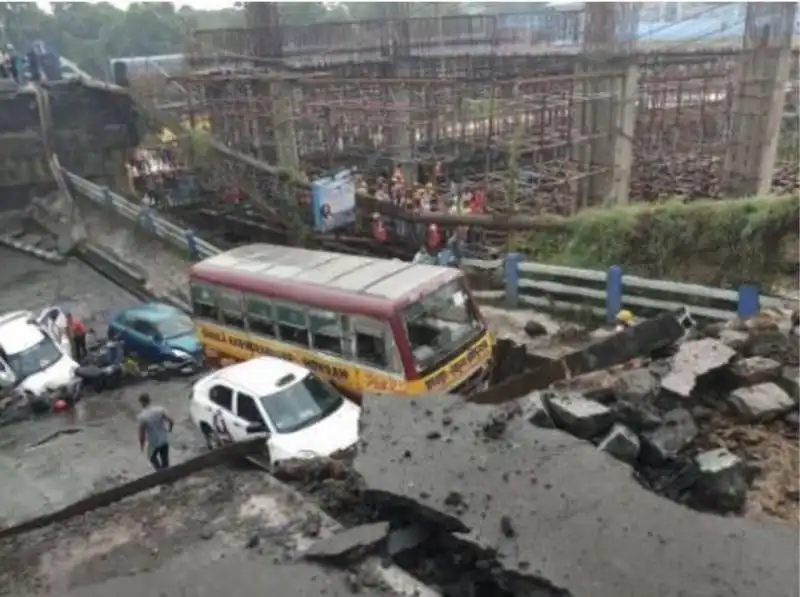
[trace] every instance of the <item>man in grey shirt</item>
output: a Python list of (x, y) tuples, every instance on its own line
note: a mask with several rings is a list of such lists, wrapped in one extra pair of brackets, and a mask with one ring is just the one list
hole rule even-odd
[(148, 449), (148, 456), (151, 463), (156, 470), (163, 470), (169, 466), (169, 433), (173, 430), (174, 422), (162, 406), (151, 405), (151, 400), (148, 394), (144, 393), (138, 398), (143, 410), (136, 416), (139, 424), (139, 441), (142, 452), (147, 444)]

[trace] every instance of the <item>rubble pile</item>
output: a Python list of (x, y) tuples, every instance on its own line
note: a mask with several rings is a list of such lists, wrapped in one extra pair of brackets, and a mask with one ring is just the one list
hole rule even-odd
[[(707, 329), (708, 337), (683, 341), (672, 356), (647, 362), (634, 369), (620, 367), (555, 383), (552, 389), (523, 398), (520, 410), (531, 413), (530, 422), (539, 427), (555, 427), (594, 444), (602, 451), (635, 467), (638, 480), (657, 493), (698, 509), (723, 513), (757, 512), (796, 521), (798, 513), (798, 484), (795, 472), (798, 465), (798, 340), (789, 330), (788, 319), (779, 323), (766, 314), (747, 322), (737, 321)], [(777, 487), (773, 480), (766, 489), (763, 480), (777, 477), (784, 483)], [(774, 457), (777, 449), (783, 455), (776, 463)]]

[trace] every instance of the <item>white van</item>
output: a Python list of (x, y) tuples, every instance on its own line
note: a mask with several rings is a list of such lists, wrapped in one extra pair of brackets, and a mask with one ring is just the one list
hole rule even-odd
[(190, 412), (191, 419), (204, 435), (209, 447), (260, 437), (265, 437), (271, 465), (286, 459), (341, 455), (355, 449), (359, 436), (360, 407), (348, 400), (332, 386), (301, 366), (274, 357), (261, 357), (233, 365), (211, 373), (194, 384), (191, 397)]
[(66, 316), (57, 308), (47, 308), (38, 317), (27, 311), (18, 311), (0, 315), (0, 387), (14, 387), (38, 395), (46, 391), (73, 385), (78, 381), (74, 373), (80, 365), (73, 359), (71, 343), (66, 332)]

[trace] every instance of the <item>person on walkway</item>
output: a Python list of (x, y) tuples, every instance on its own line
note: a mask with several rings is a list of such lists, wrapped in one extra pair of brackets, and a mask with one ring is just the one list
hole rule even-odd
[(157, 472), (169, 467), (169, 435), (174, 426), (174, 422), (163, 406), (152, 405), (150, 397), (147, 393), (142, 393), (138, 399), (142, 408), (137, 417), (139, 428), (139, 438), (140, 448), (143, 452), (146, 445), (148, 450), (148, 459)]
[(88, 354), (86, 342), (86, 336), (87, 330), (82, 321), (78, 318), (74, 317), (71, 313), (66, 313), (68, 330), (73, 346), (73, 358), (80, 363)]

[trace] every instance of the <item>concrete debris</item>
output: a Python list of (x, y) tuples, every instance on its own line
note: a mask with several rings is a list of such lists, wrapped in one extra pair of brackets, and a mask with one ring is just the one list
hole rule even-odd
[(738, 512), (744, 507), (749, 486), (745, 461), (723, 448), (701, 453), (695, 457), (698, 477), (692, 489), (692, 496), (695, 506), (719, 512)]
[(781, 372), (781, 364), (772, 359), (763, 357), (756, 356), (740, 360), (734, 363), (731, 367), (731, 372), (739, 385), (754, 385), (767, 382), (774, 381), (778, 378)]
[(641, 458), (648, 464), (656, 466), (661, 465), (668, 461), (676, 458), (680, 452), (694, 440), (698, 433), (698, 428), (690, 412), (682, 408), (670, 410), (664, 415), (662, 424), (656, 429), (642, 434), (642, 443)]
[(556, 426), (582, 439), (592, 439), (598, 437), (607, 431), (614, 424), (614, 414), (609, 408), (597, 402), (588, 399), (579, 394), (571, 394), (562, 396), (545, 395), (545, 403)]
[(620, 460), (629, 464), (633, 464), (637, 461), (640, 450), (640, 441), (638, 435), (630, 429), (616, 422), (612, 428), (603, 440), (599, 444), (597, 448), (608, 453)]
[(719, 335), (719, 340), (724, 344), (734, 350), (739, 351), (743, 350), (748, 340), (749, 335), (745, 332), (731, 329), (723, 329)]
[(352, 558), (361, 559), (369, 553), (374, 551), (386, 540), (389, 533), (389, 522), (378, 522), (349, 528), (317, 541), (302, 553), (307, 559), (343, 562)]
[(733, 391), (729, 396), (729, 402), (738, 414), (747, 422), (767, 422), (775, 419), (792, 409), (795, 405), (795, 401), (775, 383), (769, 382), (749, 387), (740, 388)]
[(620, 377), (614, 387), (614, 394), (616, 401), (612, 407), (618, 419), (637, 432), (653, 429), (661, 424), (662, 419), (654, 403), (660, 391), (660, 384), (657, 378), (647, 369), (642, 368), (627, 372)]
[(524, 324), (524, 330), (529, 337), (533, 338), (547, 335), (548, 333), (546, 326), (539, 322), (534, 320), (530, 320)]
[(430, 525), (418, 524), (411, 524), (411, 525), (391, 531), (388, 535), (386, 549), (388, 555), (393, 557), (403, 552), (414, 548), (425, 542), (431, 536), (432, 528)]
[(683, 397), (689, 397), (694, 389), (697, 382), (697, 378), (723, 367), (733, 360), (737, 353), (732, 348), (712, 338), (703, 339), (686, 342), (681, 345), (673, 360), (673, 367), (672, 372), (661, 380), (662, 388)]
[(784, 367), (777, 382), (782, 389), (797, 402), (800, 401), (800, 368), (796, 367)]
[(553, 429), (555, 425), (545, 403), (542, 393), (538, 392), (532, 392), (532, 393), (520, 399), (518, 402), (522, 418), (531, 424), (539, 427)]
[[(386, 445), (387, 449), (359, 451), (352, 464), (365, 483), (364, 498), (375, 512), (394, 512), (394, 518), (438, 526), (432, 511), (442, 520), (454, 519), (465, 528), (446, 540), (471, 545), (472, 567), (434, 585), (464, 588), (445, 594), (515, 596), (699, 594), (724, 573), (727, 591), (745, 593), (756, 585), (761, 596), (778, 597), (792, 591), (797, 552), (796, 535), (791, 528), (778, 525), (772, 533), (757, 531), (760, 523), (745, 519), (721, 522), (642, 489), (628, 467), (584, 442), (557, 430), (534, 428), (519, 417), (509, 419), (500, 439), (487, 441), (482, 431), (489, 420), (496, 419), (497, 406), (471, 404), (452, 396), (428, 396), (414, 400), (416, 407), (391, 395), (365, 397), (362, 414), (365, 424), (362, 439), (371, 446)], [(420, 549), (442, 555), (455, 553), (452, 548), (438, 548), (436, 543), (445, 533), (436, 530)], [(440, 429), (443, 417), (451, 417), (447, 441), (431, 442), (424, 439), (431, 430)], [(666, 415), (669, 424), (692, 429), (691, 415), (685, 411)], [(478, 571), (491, 572), (492, 582), (476, 591), (475, 576)], [(627, 563), (623, 568), (608, 566), (608, 552)], [(671, 444), (669, 454), (677, 453), (687, 440), (685, 435)], [(759, 558), (741, 558), (742, 549), (757, 550)], [(525, 592), (510, 588), (523, 580), (527, 583)], [(558, 397), (545, 399), (545, 404), (560, 404)], [(694, 458), (680, 464), (693, 468)], [(428, 566), (442, 568), (433, 559)], [(455, 582), (464, 577), (465, 587)], [(683, 486), (693, 478), (687, 474)]]

